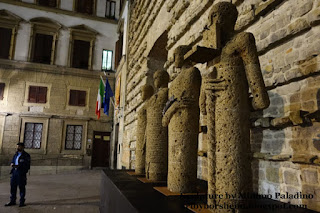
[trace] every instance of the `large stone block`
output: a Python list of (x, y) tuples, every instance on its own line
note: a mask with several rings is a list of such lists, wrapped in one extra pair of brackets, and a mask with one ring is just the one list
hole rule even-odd
[(289, 185), (297, 186), (300, 185), (300, 176), (298, 171), (285, 170), (283, 174), (284, 182), (285, 183)]
[(318, 181), (318, 174), (317, 170), (303, 170), (302, 173), (302, 180), (304, 183), (311, 184), (316, 184), (320, 183)]
[(280, 183), (280, 177), (279, 168), (271, 167), (267, 167), (266, 170), (266, 179), (271, 182), (276, 183)]

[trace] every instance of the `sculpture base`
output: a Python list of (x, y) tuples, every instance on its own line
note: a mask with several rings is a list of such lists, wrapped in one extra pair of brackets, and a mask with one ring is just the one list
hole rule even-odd
[(161, 186), (159, 187), (153, 187), (153, 188), (161, 193), (166, 196), (177, 196), (194, 195), (206, 195), (206, 189), (198, 189), (196, 192), (192, 193), (182, 193), (172, 192), (166, 187)]
[(145, 184), (140, 181), (134, 176), (130, 176), (127, 171), (121, 170), (102, 170), (101, 192), (101, 196), (100, 213), (151, 213), (164, 213), (168, 212), (183, 213), (193, 213), (184, 206), (194, 202), (192, 198), (184, 198), (190, 196), (176, 197), (166, 197), (157, 191), (153, 189), (154, 184)]
[(150, 180), (144, 177), (139, 177), (141, 178), (136, 178), (143, 183), (147, 183), (162, 184), (166, 184), (166, 181), (158, 181)]
[[(207, 195), (196, 194), (194, 195), (172, 196), (165, 196), (153, 188), (154, 184), (145, 184), (140, 181), (134, 176), (129, 175), (127, 171), (121, 170), (102, 170), (101, 191), (101, 195), (100, 212), (103, 213), (136, 213), (140, 212), (142, 213), (146, 212), (159, 213), (171, 212), (180, 213), (206, 213), (211, 211), (206, 207)], [(317, 212), (305, 209), (295, 209), (287, 204), (281, 202), (268, 199), (259, 199), (254, 201), (254, 204), (261, 206), (265, 205), (281, 207), (286, 206), (286, 209), (280, 208), (275, 209), (269, 208), (256, 208), (246, 209), (244, 213), (272, 213), (276, 212), (285, 213), (315, 213)], [(197, 186), (200, 182), (201, 186), (206, 181), (198, 181)]]
[(132, 176), (137, 176), (142, 177), (146, 175), (144, 174), (139, 174), (134, 171), (128, 171), (127, 173)]

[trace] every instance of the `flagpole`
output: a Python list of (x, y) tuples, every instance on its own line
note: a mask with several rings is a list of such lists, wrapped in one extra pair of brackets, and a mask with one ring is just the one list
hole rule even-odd
[(101, 75), (100, 76), (100, 77), (104, 85), (105, 86), (107, 85), (105, 84), (103, 79)]

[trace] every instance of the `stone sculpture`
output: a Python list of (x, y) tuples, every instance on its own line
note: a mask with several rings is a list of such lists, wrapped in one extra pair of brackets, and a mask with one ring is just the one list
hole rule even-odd
[[(238, 195), (241, 193), (252, 193), (252, 181), (251, 160), (252, 154), (250, 148), (250, 128), (249, 119), (250, 111), (249, 86), (252, 94), (252, 106), (254, 110), (261, 110), (267, 108), (270, 103), (261, 72), (254, 36), (250, 33), (243, 32), (236, 34), (234, 28), (238, 13), (236, 8), (232, 3), (222, 2), (213, 6), (209, 20), (209, 25), (204, 37), (204, 44), (210, 43), (210, 35), (215, 39), (212, 46), (206, 45), (206, 49), (215, 48), (222, 52), (220, 57), (216, 63), (210, 77), (204, 81), (204, 85), (201, 94), (200, 102), (201, 112), (207, 114), (208, 136), (208, 140), (211, 143), (208, 152), (208, 195), (223, 194), (223, 199), (208, 199), (208, 205), (234, 204), (242, 201), (238, 197), (235, 199), (228, 199), (226, 193), (230, 195)], [(236, 212), (231, 209), (225, 209), (218, 212)]]
[(146, 108), (148, 99), (153, 95), (153, 87), (150, 85), (144, 85), (141, 89), (142, 99), (145, 104), (144, 104), (138, 112), (138, 119), (137, 130), (136, 139), (137, 137), (136, 144), (136, 150), (135, 169), (135, 173), (138, 174), (145, 174), (145, 169), (146, 155), (145, 157), (146, 149), (146, 129), (147, 119)]
[(168, 132), (167, 127), (163, 127), (161, 123), (162, 121), (162, 111), (166, 104), (168, 97), (168, 88), (169, 76), (166, 71), (161, 70), (154, 73), (154, 85), (157, 91), (155, 93), (149, 100), (147, 106), (147, 116), (146, 137), (147, 141), (146, 148), (146, 179), (153, 181), (164, 181), (167, 179), (168, 159)]
[[(169, 190), (173, 192), (185, 193), (188, 192), (195, 192), (195, 189), (197, 177), (197, 154), (198, 144), (199, 122), (199, 117), (200, 113), (199, 108), (199, 99), (201, 83), (201, 76), (199, 70), (193, 67), (183, 66), (180, 74), (173, 80), (169, 90), (169, 102), (162, 121), (163, 127), (168, 125), (169, 137), (169, 155), (168, 176), (167, 185)], [(184, 64), (180, 63), (186, 49), (185, 47), (180, 47), (175, 51), (176, 63), (176, 67)]]

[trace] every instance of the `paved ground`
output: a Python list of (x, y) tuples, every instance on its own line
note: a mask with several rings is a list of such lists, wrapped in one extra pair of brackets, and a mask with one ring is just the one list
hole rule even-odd
[[(25, 213), (49, 213), (53, 212), (60, 213), (99, 213), (100, 197), (101, 170), (90, 170), (73, 173), (72, 174), (62, 174), (50, 175), (28, 176), (28, 182), (26, 188), (27, 193), (26, 196), (26, 207), (19, 208), (18, 206), (4, 207), (4, 204), (9, 201), (10, 193), (10, 186), (9, 179), (0, 182), (0, 213), (14, 213), (18, 212)], [(19, 194), (17, 200), (19, 202)]]

